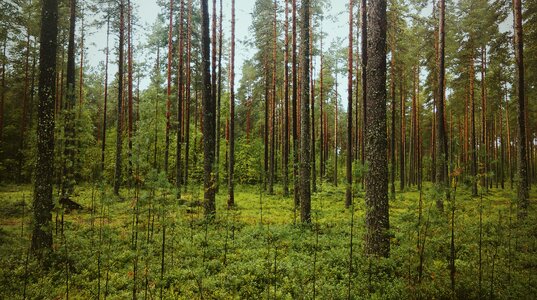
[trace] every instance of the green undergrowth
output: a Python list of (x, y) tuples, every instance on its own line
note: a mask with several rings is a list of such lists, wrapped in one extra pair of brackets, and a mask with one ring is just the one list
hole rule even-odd
[[(412, 186), (390, 201), (391, 255), (388, 259), (364, 256), (365, 213), (364, 192), (355, 190), (354, 208), (344, 208), (344, 187), (321, 183), (312, 197), (312, 225), (302, 226), (292, 198), (283, 198), (279, 185), (274, 195), (266, 195), (259, 186), (236, 186), (236, 209), (226, 210), (226, 188), (222, 185), (217, 196), (217, 218), (208, 224), (203, 217), (202, 188), (192, 186), (177, 199), (175, 190), (161, 178), (157, 178), (142, 189), (125, 189), (121, 191), (122, 199), (115, 197), (108, 186), (86, 185), (79, 187), (73, 200), (85, 207), (80, 211), (64, 212), (57, 210), (53, 214), (54, 251), (51, 256), (51, 267), (45, 272), (29, 254), (32, 186), (0, 186), (0, 299), (64, 299), (127, 299), (135, 297), (139, 299), (175, 299), (441, 299), (530, 299), (537, 294), (537, 220), (533, 207), (524, 223), (517, 220), (512, 190), (495, 189), (479, 191), (482, 197), (472, 198), (468, 190), (461, 188), (452, 192), (443, 212), (436, 210), (434, 188), (425, 185), (422, 193)], [(455, 290), (451, 288), (449, 261), (452, 224), (455, 237)], [(454, 222), (451, 222), (451, 209), (455, 207)], [(532, 189), (532, 208), (536, 194)], [(352, 259), (350, 253), (352, 227)]]

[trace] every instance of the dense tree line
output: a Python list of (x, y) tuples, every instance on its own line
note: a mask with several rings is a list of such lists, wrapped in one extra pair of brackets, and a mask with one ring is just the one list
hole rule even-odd
[[(255, 0), (250, 38), (246, 42), (255, 53), (242, 66), (240, 81), (235, 88), (235, 1), (224, 15), (222, 1), (171, 0), (158, 2), (162, 10), (145, 45), (137, 44), (137, 13), (132, 1), (2, 1), (0, 12), (1, 101), (0, 106), (0, 179), (5, 182), (35, 183), (33, 250), (51, 249), (50, 227), (54, 185), (63, 199), (69, 199), (79, 183), (102, 181), (113, 185), (115, 194), (122, 200), (124, 188), (143, 187), (145, 178), (152, 172), (160, 172), (175, 185), (176, 197), (202, 183), (206, 218), (213, 219), (217, 216), (215, 197), (221, 184), (227, 185), (229, 209), (234, 207), (234, 184), (259, 184), (267, 194), (293, 195), (296, 216), (305, 224), (313, 222), (310, 196), (327, 184), (337, 185), (344, 170), (346, 195), (342, 205), (349, 209), (359, 191), (365, 191), (367, 239), (367, 254), (390, 256), (389, 199), (396, 199), (396, 180), (401, 192), (410, 187), (422, 188), (424, 182), (435, 182), (437, 208), (442, 211), (457, 183), (469, 188), (476, 197), (479, 185), (482, 189), (517, 187), (518, 214), (522, 219), (527, 214), (530, 184), (537, 182), (537, 159), (535, 111), (537, 50), (537, 2), (468, 0), (435, 2), (394, 0), (386, 1), (348, 1), (348, 44), (338, 40), (326, 47), (328, 33), (322, 27), (334, 17), (326, 14), (331, 2), (322, 0)], [(84, 26), (106, 29), (107, 37), (100, 66), (92, 69), (85, 67)], [(138, 85), (144, 74), (150, 74), (150, 85), (142, 91)], [(96, 23), (84, 24), (85, 13), (96, 16)], [(339, 77), (347, 75), (346, 90), (338, 82)], [(117, 59), (117, 75), (108, 74)], [(33, 21), (41, 15), (40, 25)]]

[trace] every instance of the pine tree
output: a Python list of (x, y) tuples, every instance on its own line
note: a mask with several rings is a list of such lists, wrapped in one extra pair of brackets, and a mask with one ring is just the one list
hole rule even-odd
[(184, 65), (183, 61), (184, 55), (184, 28), (183, 24), (184, 18), (184, 0), (180, 0), (179, 34), (179, 41), (178, 54), (179, 58), (178, 75), (177, 109), (177, 130), (176, 153), (176, 176), (175, 185), (177, 189), (177, 197), (180, 198), (180, 192), (181, 184), (183, 180), (182, 173), (183, 172), (181, 158), (183, 132), (182, 130), (183, 116), (184, 94)]
[[(436, 147), (436, 183), (446, 192), (449, 184), (448, 171), (448, 155), (447, 140), (445, 124), (445, 103), (444, 105), (445, 94), (444, 84), (445, 76), (445, 0), (439, 0), (439, 20), (438, 39), (439, 43), (438, 47), (438, 83), (436, 118), (437, 131), (436, 136), (437, 140)], [(436, 202), (437, 207), (439, 210), (443, 210), (443, 199), (439, 198)]]
[(229, 134), (229, 149), (228, 172), (228, 203), (227, 201), (228, 208), (235, 206), (234, 197), (234, 175), (235, 153), (235, 76), (234, 72), (235, 66), (234, 67), (235, 59), (235, 0), (232, 0), (231, 9), (231, 42), (230, 65), (230, 111)]
[(353, 0), (349, 0), (349, 32), (348, 36), (349, 40), (348, 53), (348, 89), (347, 87), (348, 93), (347, 120), (347, 146), (346, 169), (346, 177), (347, 181), (346, 188), (346, 200), (345, 205), (348, 209), (352, 204), (352, 167), (353, 153), (352, 149), (353, 145), (352, 138), (352, 109), (353, 87), (353, 25)]
[(289, 9), (288, 0), (284, 0), (285, 2), (285, 15), (284, 32), (285, 36), (284, 45), (284, 134), (283, 161), (283, 193), (284, 197), (289, 197), (289, 151), (290, 147), (289, 140), (289, 76)]
[(52, 178), (49, 171), (53, 169), (54, 157), (54, 103), (55, 91), (57, 38), (58, 28), (58, 2), (54, 0), (44, 0), (42, 4), (41, 17), (40, 47), (38, 92), (39, 96), (37, 132), (37, 151), (36, 174), (34, 186), (34, 201), (33, 205), (34, 223), (32, 235), (31, 250), (41, 261), (46, 262), (47, 252), (52, 251), (52, 211), (53, 207), (52, 190)]
[(386, 13), (386, 0), (371, 1), (368, 10), (368, 43), (367, 52), (368, 58), (366, 71), (368, 87), (366, 108), (368, 112), (366, 122), (367, 129), (365, 139), (366, 143), (365, 147), (368, 170), (366, 178), (366, 237), (365, 249), (367, 254), (388, 257), (390, 252), (389, 223), (388, 182), (386, 122), (386, 30), (387, 26)]
[(170, 141), (171, 119), (171, 100), (172, 80), (172, 76), (173, 46), (172, 42), (173, 26), (173, 0), (170, 0), (170, 8), (168, 38), (168, 49), (167, 72), (167, 87), (166, 110), (166, 117), (165, 140), (164, 168), (164, 173), (168, 174), (169, 160), (169, 147)]
[(122, 147), (123, 141), (122, 136), (123, 132), (122, 128), (123, 110), (123, 99), (124, 79), (123, 81), (124, 73), (124, 4), (124, 0), (120, 0), (119, 5), (120, 22), (119, 26), (118, 69), (118, 92), (117, 105), (116, 150), (114, 185), (114, 193), (118, 196), (122, 180)]
[(106, 42), (105, 57), (105, 66), (104, 89), (104, 99), (103, 112), (102, 133), (101, 156), (101, 175), (104, 175), (105, 165), (105, 160), (106, 138), (107, 119), (108, 99), (108, 75), (109, 53), (109, 47), (110, 15), (108, 15), (107, 18)]
[(514, 7), (515, 25), (515, 51), (517, 75), (517, 101), (518, 139), (518, 179), (519, 181), (517, 186), (518, 214), (519, 218), (524, 218), (526, 217), (529, 204), (528, 181), (527, 143), (526, 140), (526, 126), (525, 113), (526, 115), (525, 89), (523, 39), (522, 5), (521, 0), (514, 0), (513, 3)]
[(201, 21), (202, 25), (201, 30), (202, 62), (202, 76), (203, 124), (204, 165), (204, 198), (205, 216), (209, 219), (213, 219), (216, 213), (215, 198), (215, 180), (213, 172), (215, 157), (215, 99), (211, 87), (210, 58), (209, 18), (208, 7), (208, 0), (201, 0)]
[(309, 48), (310, 28), (309, 24), (310, 20), (309, 16), (310, 12), (310, 0), (303, 0), (301, 8), (301, 17), (302, 21), (301, 36), (301, 67), (301, 112), (300, 145), (300, 193), (301, 221), (304, 223), (311, 223), (311, 203), (310, 178), (311, 174), (310, 155), (310, 109), (308, 100), (309, 98), (309, 86), (310, 82), (309, 65)]
[(73, 191), (75, 183), (74, 172), (74, 166), (76, 158), (75, 125), (75, 119), (74, 108), (76, 103), (75, 84), (75, 46), (76, 0), (70, 0), (70, 19), (67, 60), (66, 101), (63, 114), (65, 118), (64, 131), (65, 138), (64, 153), (64, 158), (62, 159), (63, 169), (62, 189), (61, 189), (62, 199), (69, 199), (69, 198)]

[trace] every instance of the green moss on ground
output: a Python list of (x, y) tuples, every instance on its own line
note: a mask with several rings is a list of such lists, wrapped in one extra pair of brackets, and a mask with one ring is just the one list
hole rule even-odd
[[(258, 186), (237, 186), (236, 191), (236, 209), (227, 211), (225, 188), (217, 195), (217, 218), (213, 224), (205, 224), (203, 217), (203, 208), (198, 205), (203, 196), (201, 187), (190, 187), (179, 203), (169, 185), (157, 180), (140, 191), (122, 189), (123, 201), (116, 199), (108, 187), (82, 185), (73, 199), (84, 206), (83, 210), (63, 214), (63, 236), (61, 211), (53, 214), (54, 250), (51, 269), (43, 272), (28, 253), (31, 215), (31, 186), (4, 186), (0, 188), (0, 298), (58, 299), (66, 297), (68, 278), (70, 299), (104, 298), (111, 299), (130, 299), (135, 289), (138, 298), (159, 298), (161, 287), (164, 299), (260, 299), (313, 299), (347, 299), (350, 279), (350, 298), (395, 299), (442, 299), (452, 297), (449, 266), (452, 202), (446, 202), (446, 212), (440, 213), (435, 210), (433, 187), (425, 186), (422, 196), (422, 214), (419, 218), (419, 191), (413, 187), (400, 194), (390, 203), (391, 243), (391, 257), (387, 259), (369, 258), (363, 255), (364, 209), (363, 191), (355, 191), (352, 263), (349, 258), (351, 211), (344, 208), (344, 188), (322, 183), (312, 198), (313, 227), (304, 227), (295, 223), (295, 210), (292, 198), (282, 198), (279, 185), (274, 196), (261, 193)], [(496, 189), (482, 192), (481, 289), (479, 285), (479, 266), (480, 198), (471, 198), (468, 189), (460, 188), (454, 194), (455, 200), (456, 298), (530, 299), (537, 294), (537, 220), (533, 204), (526, 222), (517, 222), (512, 190)], [(422, 280), (418, 280), (419, 253), (418, 232), (422, 246), (425, 237)], [(161, 250), (164, 227), (166, 231), (164, 274), (161, 281)], [(534, 201), (537, 195), (533, 189), (530, 197)], [(349, 280), (349, 263), (353, 264)]]

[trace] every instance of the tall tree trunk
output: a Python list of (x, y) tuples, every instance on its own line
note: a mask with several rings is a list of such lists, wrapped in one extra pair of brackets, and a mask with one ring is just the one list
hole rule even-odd
[(216, 191), (218, 192), (220, 177), (219, 166), (220, 168), (220, 150), (221, 128), (221, 102), (222, 80), (222, 66), (223, 34), (223, 27), (222, 23), (223, 19), (223, 13), (222, 0), (220, 0), (219, 3), (220, 12), (219, 13), (219, 22), (218, 53), (218, 63), (217, 86), (217, 107), (216, 138), (216, 163), (215, 161), (216, 169)]
[(474, 63), (474, 54), (472, 49), (470, 61), (470, 73), (469, 71), (470, 79), (470, 90), (471, 120), (470, 119), (471, 125), (471, 150), (472, 160), (471, 165), (472, 187), (472, 196), (477, 196), (478, 192), (477, 187), (477, 160), (476, 139), (475, 116), (475, 108), (474, 85), (475, 76)]
[(366, 178), (366, 241), (365, 249), (367, 254), (388, 257), (390, 252), (389, 223), (388, 182), (386, 120), (386, 22), (386, 0), (371, 1), (368, 11), (368, 37), (369, 41), (367, 49), (368, 56), (367, 73), (368, 90), (367, 94), (366, 145), (366, 159), (369, 166)]
[(215, 179), (213, 174), (215, 158), (215, 109), (215, 99), (211, 88), (210, 59), (209, 16), (208, 9), (208, 0), (201, 0), (201, 20), (202, 26), (201, 30), (202, 62), (202, 78), (203, 86), (202, 90), (203, 110), (203, 134), (204, 156), (204, 198), (205, 216), (209, 219), (214, 219), (216, 214), (215, 195)]
[[(355, 101), (355, 120), (354, 137), (355, 135), (354, 144), (354, 153), (353, 160), (359, 160), (361, 156), (360, 152), (361, 150), (361, 133), (362, 121), (360, 117), (362, 112), (359, 89), (361, 83), (360, 76), (361, 72), (360, 67), (361, 67), (360, 50), (361, 45), (359, 41), (360, 37), (360, 11), (359, 7), (360, 5), (359, 1), (355, 1), (357, 9), (356, 8), (355, 24), (356, 28), (355, 43), (355, 71), (356, 72), (355, 79)], [(354, 179), (357, 184), (359, 180), (359, 177), (357, 175)]]
[(448, 189), (449, 185), (448, 170), (447, 166), (448, 162), (448, 155), (447, 140), (445, 124), (444, 100), (445, 96), (444, 84), (445, 72), (445, 13), (445, 0), (439, 0), (439, 20), (438, 41), (439, 39), (437, 69), (438, 69), (437, 100), (436, 118), (437, 132), (436, 136), (437, 140), (436, 146), (436, 182), (442, 190), (442, 196), (437, 198), (436, 205), (439, 210), (443, 211), (443, 202), (444, 192), (449, 197)]
[(334, 166), (333, 183), (337, 188), (338, 182), (338, 147), (337, 149), (338, 141), (338, 76), (337, 71), (338, 67), (337, 64), (337, 60), (336, 63), (336, 67), (335, 82), (334, 115), (334, 139), (333, 144), (334, 158)]
[(24, 166), (24, 153), (26, 145), (26, 134), (28, 114), (28, 104), (29, 80), (30, 51), (30, 30), (31, 29), (27, 28), (26, 43), (26, 48), (24, 68), (24, 86), (22, 104), (22, 110), (20, 122), (20, 130), (19, 149), (18, 158), (19, 168), (18, 170), (19, 172), (18, 176), (21, 183), (24, 180), (22, 175)]
[(433, 112), (437, 109), (437, 98), (436, 93), (435, 91), (433, 98), (433, 111), (432, 116), (431, 131), (430, 145), (431, 165), (431, 175), (430, 175), (432, 183), (436, 183), (436, 150), (435, 152), (436, 146), (436, 128), (437, 126), (436, 113)]
[(406, 126), (405, 122), (406, 118), (406, 107), (405, 109), (406, 97), (404, 89), (403, 91), (404, 73), (401, 67), (400, 74), (399, 92), (400, 100), (400, 145), (399, 149), (400, 179), (400, 190), (404, 191), (406, 184), (405, 179), (406, 171), (405, 173), (406, 163), (405, 159), (406, 147)]
[(464, 119), (464, 129), (463, 140), (464, 138), (463, 145), (463, 157), (465, 172), (467, 172), (468, 167), (468, 147), (469, 149), (468, 140), (468, 127), (469, 111), (468, 113), (469, 107), (468, 102), (469, 94), (467, 90), (466, 89), (465, 94)]
[[(84, 82), (83, 78), (84, 70), (84, 53), (85, 55), (84, 48), (84, 41), (85, 37), (84, 30), (84, 13), (83, 6), (80, 13), (81, 17), (81, 24), (80, 29), (81, 27), (80, 44), (80, 52), (79, 73), (79, 112), (78, 112), (80, 116), (81, 112), (82, 106), (84, 99), (84, 88)], [(82, 3), (81, 3), (81, 7), (84, 4)]]
[(292, 94), (292, 106), (293, 122), (292, 126), (293, 144), (293, 168), (294, 190), (294, 199), (295, 209), (300, 206), (299, 189), (300, 191), (299, 184), (298, 169), (299, 165), (298, 158), (299, 154), (298, 119), (298, 115), (297, 100), (298, 96), (297, 75), (297, 64), (298, 66), (297, 57), (297, 7), (296, 0), (292, 0), (292, 87), (293, 85)]
[(499, 143), (500, 151), (500, 165), (499, 170), (500, 182), (502, 190), (505, 188), (505, 141), (504, 134), (503, 113), (503, 95), (501, 95), (500, 105), (499, 110), (499, 127), (500, 133), (499, 131), (500, 137)]
[(127, 40), (128, 46), (127, 52), (128, 58), (127, 79), (128, 81), (128, 176), (128, 180), (129, 184), (132, 184), (133, 174), (132, 148), (133, 148), (132, 138), (133, 130), (133, 60), (132, 37), (132, 8), (130, 0), (127, 1), (128, 17), (128, 36)]
[(63, 114), (64, 116), (64, 136), (65, 142), (63, 152), (64, 156), (62, 160), (63, 170), (63, 176), (61, 184), (61, 197), (64, 199), (68, 199), (73, 192), (75, 183), (74, 172), (74, 166), (76, 158), (75, 127), (75, 113), (74, 109), (76, 104), (75, 83), (75, 46), (76, 12), (76, 0), (70, 0), (70, 14), (67, 62), (66, 95), (66, 101)]
[[(366, 134), (367, 118), (367, 74), (368, 54), (367, 50), (368, 44), (368, 39), (367, 0), (361, 0), (361, 24), (362, 38), (361, 42), (362, 60), (362, 115), (363, 122), (362, 131), (362, 137), (365, 139)], [(365, 141), (362, 144), (361, 155), (361, 159), (362, 167), (366, 166), (365, 165)]]
[(417, 140), (416, 138), (417, 146), (417, 151), (416, 149), (417, 157), (417, 179), (418, 189), (421, 190), (422, 184), (422, 140), (421, 129), (420, 108), (421, 106), (419, 98), (420, 92), (419, 79), (420, 69), (418, 63), (416, 74), (417, 77), (416, 82), (416, 132)]
[(268, 68), (267, 64), (269, 59), (265, 58), (264, 67), (264, 101), (265, 99), (264, 106), (264, 120), (263, 133), (264, 155), (264, 175), (263, 181), (264, 189), (266, 192), (268, 181), (270, 176), (269, 171), (269, 156), (270, 142), (269, 138), (270, 134), (269, 135), (270, 127), (270, 109), (271, 105), (270, 104), (269, 87)]
[(310, 19), (309, 15), (310, 11), (310, 0), (302, 0), (301, 13), (302, 28), (301, 29), (301, 64), (302, 68), (301, 79), (301, 108), (300, 149), (300, 195), (301, 217), (302, 223), (311, 223), (311, 209), (310, 178), (311, 174), (310, 155), (310, 109), (308, 101), (309, 97), (309, 86), (310, 82), (309, 65), (310, 56), (309, 49), (310, 27), (309, 25)]
[(172, 75), (173, 47), (172, 43), (173, 25), (173, 0), (170, 0), (170, 6), (168, 38), (168, 49), (167, 72), (167, 87), (166, 110), (166, 117), (165, 140), (164, 168), (164, 171), (168, 177), (169, 157), (170, 131), (171, 127), (171, 101), (172, 79)]
[(247, 99), (245, 104), (246, 106), (246, 139), (248, 145), (250, 142), (251, 121), (251, 106), (252, 102), (251, 97)]
[(347, 117), (347, 146), (346, 169), (346, 177), (347, 181), (346, 188), (346, 198), (345, 205), (348, 209), (352, 204), (352, 169), (353, 153), (352, 128), (353, 116), (352, 112), (353, 86), (353, 29), (354, 26), (353, 21), (353, 0), (349, 0), (349, 30), (348, 37), (349, 41), (348, 52), (348, 69), (347, 88), (348, 92)]
[(509, 119), (509, 106), (508, 95), (506, 92), (505, 97), (505, 110), (506, 108), (505, 116), (506, 120), (507, 138), (506, 144), (507, 146), (508, 165), (509, 169), (510, 184), (510, 188), (513, 189), (514, 173), (512, 162), (512, 156), (511, 149), (512, 151), (511, 142), (511, 133)]
[(313, 15), (311, 5), (310, 7), (310, 37), (309, 42), (310, 62), (309, 66), (310, 78), (310, 101), (311, 105), (310, 107), (311, 117), (311, 121), (310, 125), (311, 129), (310, 143), (311, 151), (310, 153), (311, 157), (311, 184), (312, 192), (317, 192), (316, 181), (316, 171), (315, 136), (315, 81), (313, 77), (314, 73), (313, 60), (313, 43), (314, 39), (313, 32)]
[(37, 157), (35, 173), (33, 213), (34, 223), (32, 234), (31, 250), (41, 261), (46, 262), (48, 255), (52, 250), (52, 211), (53, 207), (52, 190), (52, 178), (49, 173), (54, 167), (54, 104), (56, 69), (56, 59), (58, 24), (58, 0), (45, 0), (42, 2), (41, 19), (40, 46), (38, 96), (39, 94), (37, 135)]
[(326, 131), (324, 127), (325, 121), (324, 112), (324, 108), (325, 102), (324, 104), (323, 85), (323, 66), (324, 68), (323, 61), (323, 33), (321, 28), (320, 41), (320, 81), (319, 85), (320, 119), (320, 174), (321, 182), (326, 174), (326, 159), (325, 148), (326, 140), (325, 135), (326, 137)]
[(272, 82), (271, 91), (270, 114), (270, 122), (269, 126), (270, 132), (270, 142), (269, 177), (269, 194), (274, 194), (275, 158), (275, 117), (276, 95), (276, 91), (277, 61), (276, 63), (277, 55), (277, 4), (276, 0), (273, 1), (274, 9), (272, 29), (273, 29), (272, 69)]
[(522, 5), (521, 0), (513, 0), (515, 20), (515, 50), (517, 73), (517, 100), (518, 104), (517, 108), (518, 130), (518, 177), (517, 194), (518, 218), (526, 218), (529, 205), (528, 178), (527, 146), (526, 123), (525, 112), (526, 114), (524, 71), (523, 48)]
[(482, 126), (481, 124), (482, 136), (482, 144), (484, 149), (483, 160), (483, 173), (481, 185), (486, 189), (488, 188), (488, 180), (487, 176), (488, 170), (488, 145), (487, 132), (488, 128), (486, 118), (487, 120), (487, 111), (486, 88), (486, 46), (483, 46), (481, 50), (481, 105), (482, 109), (481, 118)]
[[(284, 197), (289, 197), (289, 172), (288, 168), (289, 162), (289, 147), (290, 149), (289, 140), (289, 36), (289, 13), (288, 0), (285, 0), (285, 16), (284, 31), (285, 35), (284, 44), (284, 98), (284, 138), (283, 161), (283, 193)], [(234, 21), (232, 24), (234, 25)]]
[(153, 153), (153, 168), (160, 172), (160, 169), (157, 161), (158, 145), (158, 119), (159, 105), (160, 75), (160, 47), (161, 46), (157, 45), (156, 50), (156, 59), (155, 72), (157, 80), (156, 85), (156, 90), (155, 105), (154, 109), (155, 113), (154, 120), (154, 135), (153, 146), (154, 144)]
[(118, 60), (118, 87), (117, 110), (116, 153), (115, 178), (114, 179), (114, 193), (118, 196), (122, 180), (122, 145), (123, 141), (122, 136), (123, 131), (122, 128), (122, 113), (123, 109), (122, 105), (123, 97), (123, 84), (124, 54), (124, 0), (120, 0), (119, 6), (120, 14), (119, 43), (118, 51), (119, 55)]
[(213, 97), (217, 100), (215, 103), (215, 121), (216, 119), (215, 128), (215, 161), (214, 165), (215, 187), (215, 194), (218, 190), (219, 180), (219, 147), (220, 123), (220, 111), (219, 113), (220, 106), (218, 102), (217, 95), (218, 91), (217, 80), (217, 26), (217, 9), (216, 11), (217, 4), (216, 0), (212, 0), (212, 13), (211, 18), (212, 22), (211, 31), (211, 81), (212, 93)]
[(235, 205), (234, 198), (234, 174), (235, 152), (235, 72), (235, 65), (234, 67), (235, 59), (235, 0), (232, 0), (231, 7), (231, 43), (230, 66), (230, 111), (229, 134), (229, 148), (228, 171), (228, 200), (227, 204), (229, 209)]
[[(186, 84), (185, 86), (186, 90), (185, 97), (186, 101), (185, 110), (186, 119), (185, 121), (186, 125), (185, 128), (185, 158), (184, 181), (184, 186), (186, 191), (188, 181), (189, 167), (190, 159), (189, 161), (190, 149), (190, 119), (191, 97), (191, 69), (190, 65), (191, 61), (192, 29), (191, 30), (192, 16), (192, 0), (188, 0), (187, 27), (187, 37), (186, 70)], [(196, 99), (197, 102), (197, 96)]]
[(5, 101), (6, 85), (6, 65), (7, 58), (6, 54), (7, 44), (7, 35), (3, 42), (2, 59), (2, 70), (1, 89), (2, 89), (0, 93), (0, 146), (2, 146), (3, 142), (4, 117), (4, 105)]
[(108, 73), (109, 51), (109, 40), (110, 18), (110, 15), (107, 16), (107, 28), (106, 39), (105, 62), (105, 67), (104, 90), (104, 97), (103, 116), (102, 133), (101, 156), (101, 176), (105, 175), (104, 174), (105, 164), (105, 157), (106, 139), (107, 117), (108, 92)]
[(391, 199), (395, 201), (395, 185), (396, 163), (396, 157), (395, 153), (396, 143), (396, 103), (397, 103), (395, 94), (396, 90), (395, 81), (395, 41), (396, 41), (394, 32), (391, 37), (392, 38), (391, 45), (390, 73), (391, 77), (390, 82), (390, 94), (392, 100), (391, 109), (391, 149), (390, 153), (391, 161), (391, 172), (390, 176), (391, 186)]
[(420, 135), (419, 124), (419, 93), (420, 95), (419, 86), (419, 65), (414, 68), (414, 74), (413, 78), (414, 84), (414, 95), (412, 98), (412, 125), (413, 123), (412, 132), (412, 142), (413, 146), (411, 150), (412, 152), (412, 173), (414, 185), (415, 184), (419, 186), (419, 176), (418, 172), (419, 166), (419, 139)]
[(176, 152), (176, 176), (175, 185), (177, 189), (177, 198), (180, 198), (181, 194), (181, 190), (180, 190), (183, 179), (182, 173), (183, 171), (181, 159), (182, 144), (183, 138), (183, 114), (184, 92), (184, 65), (183, 61), (184, 57), (184, 31), (183, 27), (184, 19), (184, 0), (180, 0), (179, 34), (179, 41), (178, 54), (179, 58), (178, 75), (177, 117), (177, 129)]

